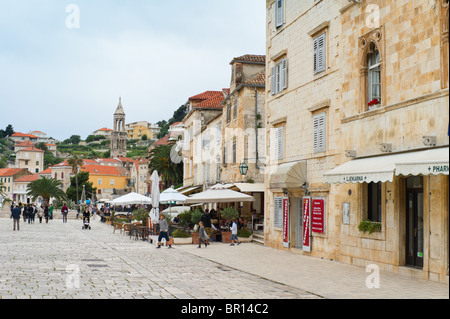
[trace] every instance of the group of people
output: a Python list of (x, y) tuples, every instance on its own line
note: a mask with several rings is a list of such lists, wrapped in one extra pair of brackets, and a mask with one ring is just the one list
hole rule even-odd
[(14, 202), (11, 206), (11, 219), (13, 219), (13, 230), (20, 230), (20, 220), (22, 216), (24, 223), (28, 222), (30, 224), (34, 224), (36, 215), (38, 216), (40, 222), (41, 224), (44, 217), (47, 222), (53, 219), (53, 205), (47, 206), (49, 205), (43, 205), (37, 206), (34, 204), (24, 204), (20, 203), (16, 204)]
[(217, 224), (212, 223), (213, 218), (217, 218), (217, 212), (214, 210), (209, 211), (207, 208), (203, 214), (199, 223), (199, 244), (198, 248), (201, 248), (201, 244), (205, 244), (205, 249), (209, 244), (210, 239), (206, 229), (209, 228), (215, 233), (219, 233), (219, 230), (231, 230), (231, 242), (230, 246), (238, 245), (241, 243), (238, 238), (237, 235), (238, 230), (246, 226), (245, 222), (241, 218), (237, 218), (230, 221), (223, 220), (220, 222), (215, 223)]

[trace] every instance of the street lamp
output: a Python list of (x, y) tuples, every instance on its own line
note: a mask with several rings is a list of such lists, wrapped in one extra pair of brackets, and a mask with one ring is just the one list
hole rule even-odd
[(248, 172), (248, 168), (249, 168), (247, 164), (244, 161), (239, 167), (240, 173), (242, 176), (246, 176)]

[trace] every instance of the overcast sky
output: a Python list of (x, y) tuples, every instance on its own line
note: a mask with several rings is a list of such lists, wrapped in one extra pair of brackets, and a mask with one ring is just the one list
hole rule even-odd
[(34, 130), (42, 131), (61, 141), (76, 134), (84, 139), (95, 130), (105, 127), (112, 128), (114, 112), (121, 96), (128, 123), (142, 120), (153, 123), (169, 119), (177, 108), (186, 102), (189, 97), (207, 90), (219, 90), (229, 87), (231, 75), (229, 62), (235, 57), (246, 54), (265, 54), (265, 2), (261, 0), (174, 0), (170, 1), (152, 0), (71, 0), (0, 0), (0, 128), (4, 129), (10, 123), (17, 132), (27, 133)]

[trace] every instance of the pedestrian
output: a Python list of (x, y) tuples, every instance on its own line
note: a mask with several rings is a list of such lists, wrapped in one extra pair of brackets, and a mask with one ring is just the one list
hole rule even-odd
[(200, 228), (199, 229), (199, 244), (198, 248), (201, 248), (201, 243), (204, 243), (205, 245), (205, 249), (209, 244), (209, 237), (205, 229), (204, 224), (201, 220), (199, 223)]
[(24, 205), (20, 202), (19, 201), (19, 206), (21, 210), (23, 218), (24, 224), (27, 220), (27, 214), (28, 216), (27, 210), (25, 205)]
[(20, 206), (14, 206), (11, 210), (11, 219), (13, 219), (13, 231), (15, 231), (16, 230), (16, 226), (17, 224), (17, 231), (19, 231), (20, 225), (20, 219), (21, 211)]
[(33, 208), (32, 204), (29, 204), (27, 208), (28, 219), (28, 223), (31, 224), (33, 221)]
[[(165, 219), (164, 214), (160, 214), (160, 220), (158, 221), (160, 229), (160, 234), (158, 238), (158, 247), (156, 248), (161, 248), (161, 242), (162, 238), (165, 238), (166, 242), (169, 243), (169, 238), (168, 231), (169, 231), (168, 226), (167, 220)], [(168, 248), (172, 248), (172, 245), (171, 247), (170, 243)]]
[(49, 216), (50, 220), (53, 220), (53, 210), (54, 208), (52, 203), (49, 208)]
[(63, 219), (63, 223), (67, 223), (67, 222), (68, 206), (67, 208), (66, 204), (65, 202), (61, 210)]
[(35, 216), (37, 213), (37, 208), (35, 204), (33, 204), (32, 207), (32, 214), (31, 216), (32, 220), (33, 225), (35, 221)]
[(48, 223), (49, 217), (49, 209), (48, 205), (45, 205), (44, 208), (44, 216), (46, 220), (46, 223)]
[(232, 242), (230, 246), (234, 246), (234, 245), (237, 240), (238, 246), (241, 242), (238, 240), (237, 233), (238, 229), (237, 224), (237, 219), (234, 219), (231, 228), (231, 233), (232, 231), (231, 240)]
[(204, 214), (201, 216), (201, 220), (206, 228), (211, 228), (211, 216), (208, 209), (206, 209)]
[(44, 215), (44, 207), (43, 209), (42, 204), (38, 209), (38, 216), (40, 223), (42, 223), (42, 219)]

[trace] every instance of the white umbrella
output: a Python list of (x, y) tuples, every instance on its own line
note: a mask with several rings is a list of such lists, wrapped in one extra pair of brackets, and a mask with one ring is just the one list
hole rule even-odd
[(150, 198), (139, 194), (137, 193), (131, 193), (115, 199), (111, 202), (114, 206), (136, 205), (152, 204), (150, 203), (152, 203)]
[(202, 203), (223, 203), (242, 202), (246, 202), (255, 201), (253, 196), (248, 195), (228, 189), (226, 189), (224, 185), (218, 184), (209, 189), (201, 193), (192, 195), (188, 198), (186, 202), (187, 204)]
[(151, 192), (151, 199), (152, 209), (150, 213), (150, 216), (152, 223), (156, 223), (159, 219), (159, 210), (160, 192), (159, 187), (160, 179), (157, 171), (155, 170), (152, 174), (151, 178), (150, 179), (152, 183)]
[(172, 187), (166, 190), (160, 194), (160, 203), (166, 204), (169, 203), (174, 203), (181, 204), (185, 202), (189, 198), (175, 190), (173, 186)]
[(171, 207), (163, 211), (162, 213), (170, 215), (173, 218), (185, 212), (190, 210), (190, 207), (188, 206), (173, 206), (175, 207)]

